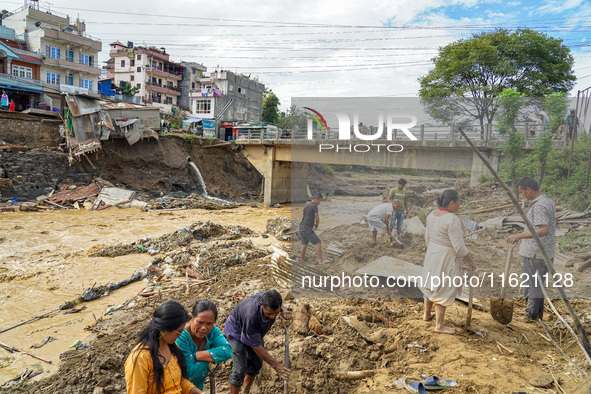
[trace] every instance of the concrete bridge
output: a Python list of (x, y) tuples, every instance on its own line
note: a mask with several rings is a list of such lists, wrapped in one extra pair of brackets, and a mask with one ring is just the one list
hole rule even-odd
[[(393, 141), (381, 140), (372, 141), (358, 140), (346, 140), (268, 139), (252, 139), (236, 140), (235, 142), (243, 147), (243, 152), (246, 157), (264, 177), (264, 203), (269, 205), (288, 202), (305, 201), (307, 195), (308, 163), (352, 165), (431, 170), (446, 170), (471, 172), (471, 185), (477, 185), (480, 176), (491, 174), (464, 139), (453, 138), (453, 133), (448, 133), (448, 139), (421, 139), (414, 141), (397, 139)], [(496, 170), (501, 159), (499, 149), (503, 141), (498, 139), (492, 139), (490, 129), (481, 140), (480, 134), (474, 135), (472, 141)], [(554, 148), (566, 147), (566, 140), (553, 140)], [(525, 151), (531, 151), (534, 141), (528, 138), (524, 147)]]

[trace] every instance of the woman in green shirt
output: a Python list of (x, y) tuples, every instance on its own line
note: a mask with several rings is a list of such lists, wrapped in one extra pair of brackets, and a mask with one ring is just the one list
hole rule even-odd
[(209, 367), (209, 363), (219, 363), (227, 360), (232, 357), (231, 345), (215, 325), (217, 319), (218, 313), (216, 305), (212, 302), (208, 300), (199, 300), (193, 308), (191, 319), (186, 325), (181, 335), (176, 341), (177, 345), (184, 355), (186, 362), (187, 378), (202, 391), (208, 374)]

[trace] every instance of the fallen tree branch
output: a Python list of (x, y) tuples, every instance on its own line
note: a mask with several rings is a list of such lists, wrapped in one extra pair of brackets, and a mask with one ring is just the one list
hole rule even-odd
[(542, 321), (542, 319), (538, 319), (538, 321), (541, 325), (550, 341), (551, 341), (564, 357), (582, 373), (586, 375), (587, 376), (586, 372), (585, 372), (567, 355), (566, 354), (553, 339), (546, 329)]

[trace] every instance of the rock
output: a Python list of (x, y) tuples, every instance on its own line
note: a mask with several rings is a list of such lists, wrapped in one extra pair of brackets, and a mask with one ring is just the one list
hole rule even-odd
[(93, 394), (104, 394), (104, 390), (103, 387), (95, 387), (92, 393)]
[(319, 335), (322, 335), (323, 333), (323, 328), (322, 326), (316, 317), (312, 316), (309, 321), (308, 326), (309, 329), (315, 332)]
[(550, 387), (554, 382), (554, 380), (551, 375), (545, 374), (541, 374), (536, 377), (531, 380), (530, 379), (530, 384), (535, 387), (544, 388)]
[(307, 304), (301, 304), (296, 307), (294, 314), (294, 319), (293, 328), (295, 332), (303, 335), (307, 335), (309, 331), (310, 311), (310, 306)]

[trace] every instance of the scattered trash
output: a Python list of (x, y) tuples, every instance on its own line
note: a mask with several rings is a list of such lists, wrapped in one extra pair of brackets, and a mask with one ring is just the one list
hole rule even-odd
[(277, 215), (268, 220), (266, 226), (266, 231), (274, 235), (278, 240), (287, 242), (291, 240), (292, 230), (291, 221), (288, 217), (284, 216)]
[(39, 348), (50, 342), (58, 340), (59, 339), (49, 336), (45, 338), (39, 343), (33, 345), (30, 347), (34, 349)]
[(81, 340), (77, 340), (67, 348), (69, 348), (70, 349), (75, 348), (83, 342)]
[(43, 373), (44, 371), (42, 365), (38, 363), (24, 370), (25, 371), (14, 378), (4, 383), (3, 386), (7, 387), (14, 386), (18, 385), (34, 377)]

